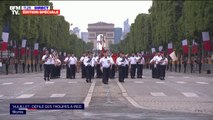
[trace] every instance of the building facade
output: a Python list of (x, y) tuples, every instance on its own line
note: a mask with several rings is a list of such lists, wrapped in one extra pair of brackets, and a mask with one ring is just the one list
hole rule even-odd
[(126, 39), (125, 38), (128, 32), (130, 32), (130, 30), (129, 19), (126, 19), (123, 24), (124, 25), (124, 29), (122, 37), (122, 39)]
[(104, 41), (103, 45), (104, 49), (108, 50), (109, 49), (109, 45), (112, 44), (114, 44), (114, 24), (111, 23), (99, 22), (98, 23), (88, 24), (88, 37), (89, 41), (93, 43), (93, 50), (97, 50), (97, 36), (101, 34), (103, 35)]
[(122, 28), (115, 28), (114, 31), (114, 44), (119, 44), (120, 41), (122, 36)]
[(73, 29), (73, 33), (76, 34), (77, 37), (80, 38), (80, 29), (78, 27), (74, 27)]
[(85, 42), (87, 42), (85, 43), (89, 42), (88, 37), (88, 32), (81, 32), (81, 39)]

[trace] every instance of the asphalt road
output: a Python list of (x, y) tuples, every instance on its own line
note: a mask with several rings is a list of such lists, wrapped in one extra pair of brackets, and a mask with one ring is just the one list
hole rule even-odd
[[(129, 120), (133, 119), (144, 120), (213, 120), (213, 75), (186, 74), (182, 73), (168, 72), (167, 75), (166, 80), (162, 81), (157, 79), (151, 79), (151, 70), (145, 70), (143, 79), (126, 79), (124, 83), (119, 83), (116, 78), (109, 81), (108, 85), (103, 85), (100, 79), (93, 79), (91, 83), (86, 83), (85, 80), (80, 78), (80, 73), (77, 74), (77, 79), (65, 79), (65, 71), (62, 72), (62, 78), (58, 79), (54, 79), (49, 82), (45, 82), (43, 79), (43, 73), (18, 74), (10, 75), (0, 75), (0, 120), (51, 120), (74, 120), (78, 119), (93, 120)], [(84, 103), (86, 107), (85, 110), (27, 110), (27, 115), (10, 115), (9, 108), (10, 103)]]

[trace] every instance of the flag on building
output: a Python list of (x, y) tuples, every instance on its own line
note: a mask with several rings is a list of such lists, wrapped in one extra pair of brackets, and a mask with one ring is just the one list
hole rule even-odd
[(36, 56), (37, 56), (39, 52), (39, 43), (34, 43), (34, 53), (33, 51), (35, 57)]
[(8, 43), (9, 35), (9, 25), (5, 25), (3, 28), (2, 37), (2, 41), (3, 39), (2, 44), (1, 50), (3, 51), (7, 50)]
[(188, 54), (188, 46), (187, 39), (183, 40), (182, 39), (182, 44), (183, 54)]
[(192, 54), (197, 54), (198, 52), (198, 44), (199, 43), (195, 42), (195, 40), (193, 40), (192, 47)]
[(203, 44), (204, 42), (203, 46), (205, 51), (211, 51), (212, 50), (212, 46), (209, 35), (209, 32), (202, 32)]
[(22, 40), (21, 51), (21, 55), (24, 55), (26, 51), (26, 44), (27, 40), (25, 39)]

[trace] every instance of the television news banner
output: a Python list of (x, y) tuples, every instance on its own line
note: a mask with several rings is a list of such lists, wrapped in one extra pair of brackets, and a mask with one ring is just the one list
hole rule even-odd
[[(83, 103), (75, 103), (65, 104), (61, 103), (49, 104), (44, 104), (40, 103), (38, 104), (34, 103), (30, 104), (26, 104), (22, 103), (23, 104), (15, 103), (11, 103), (10, 106), (10, 114), (13, 115), (26, 115), (26, 111), (29, 110), (84, 110), (85, 108)], [(45, 15), (60, 15), (60, 10), (58, 9), (50, 9), (50, 6), (10, 6), (10, 10), (12, 15), (17, 15), (15, 16), (22, 15)]]

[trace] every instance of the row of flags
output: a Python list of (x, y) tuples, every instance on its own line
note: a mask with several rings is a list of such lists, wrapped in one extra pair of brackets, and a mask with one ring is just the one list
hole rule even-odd
[[(2, 42), (1, 51), (6, 51), (8, 47), (9, 35), (9, 25), (5, 25), (3, 26), (2, 39), (3, 41)], [(27, 41), (28, 40), (24, 39), (22, 41), (21, 48), (21, 52), (20, 50), (21, 55), (24, 55), (25, 53), (29, 54), (30, 50), (29, 47), (26, 47), (27, 43)], [(9, 44), (13, 47), (13, 51), (16, 55), (18, 53), (17, 44), (18, 43), (14, 42), (11, 40)], [(33, 52), (34, 56), (37, 56), (39, 52), (39, 43), (34, 43), (34, 50)]]
[[(203, 43), (203, 47), (205, 51), (211, 51), (212, 49), (212, 44), (210, 40), (209, 33), (210, 32), (202, 32)], [(183, 54), (188, 54), (189, 48), (188, 40), (187, 39), (183, 39), (185, 40), (182, 40), (182, 44)], [(192, 54), (197, 54), (198, 52), (198, 46), (199, 46), (197, 42), (194, 40), (193, 40), (191, 48), (192, 48)], [(171, 42), (169, 43), (168, 44), (168, 54), (171, 54), (173, 51), (173, 43)], [(159, 50), (160, 53), (163, 49), (163, 46), (159, 46), (158, 50)], [(155, 50), (157, 49), (153, 48), (151, 49), (152, 53), (154, 53), (157, 51)]]

